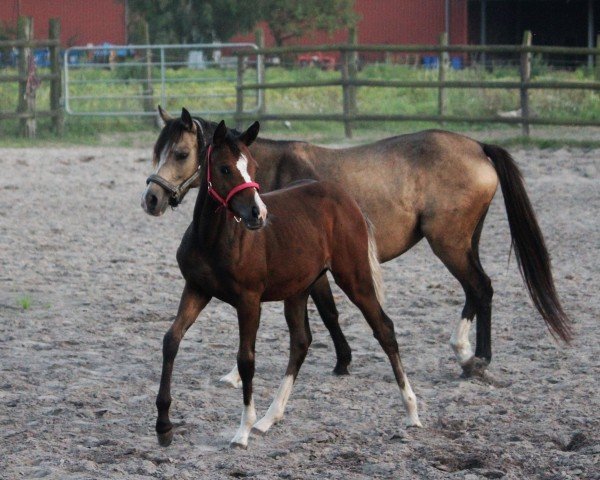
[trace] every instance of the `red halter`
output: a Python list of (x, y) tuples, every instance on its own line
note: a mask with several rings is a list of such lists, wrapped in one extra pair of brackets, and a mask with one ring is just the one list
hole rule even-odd
[(208, 146), (207, 153), (207, 171), (208, 193), (218, 202), (227, 209), (229, 209), (229, 201), (238, 193), (243, 190), (250, 188), (256, 188), (257, 190), (261, 190), (259, 184), (255, 182), (245, 182), (234, 187), (227, 195), (225, 199), (219, 195), (216, 191), (212, 186), (211, 179), (211, 162), (210, 162), (212, 150), (212, 144)]

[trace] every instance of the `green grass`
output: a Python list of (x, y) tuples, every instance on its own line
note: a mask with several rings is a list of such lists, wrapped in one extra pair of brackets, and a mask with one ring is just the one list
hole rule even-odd
[(24, 295), (20, 297), (19, 298), (17, 302), (20, 307), (24, 310), (28, 310), (31, 306), (32, 304), (32, 298), (28, 295)]
[[(58, 139), (50, 132), (48, 119), (40, 119), (38, 123), (38, 139), (32, 142), (18, 138), (18, 121), (0, 122), (0, 145), (22, 146), (61, 143), (105, 144), (107, 136), (118, 134), (117, 145), (130, 146), (137, 143), (136, 136), (140, 132), (149, 137), (155, 137), (156, 131), (151, 118), (80, 116), (66, 115), (64, 138)], [(165, 70), (168, 86), (166, 101), (162, 100), (159, 84), (155, 86), (153, 105), (160, 103), (172, 114), (178, 114), (182, 105), (192, 111), (235, 110), (235, 70), (193, 70), (181, 68)], [(71, 96), (87, 96), (91, 98), (71, 101), (71, 108), (81, 112), (106, 111), (139, 111), (144, 109), (142, 98), (119, 99), (102, 96), (131, 96), (143, 94), (145, 69), (140, 65), (115, 69), (72, 70), (69, 77), (73, 82)], [(422, 115), (437, 114), (438, 91), (434, 89), (380, 88), (359, 87), (356, 94), (358, 113)], [(536, 116), (563, 119), (600, 119), (600, 93), (581, 90), (533, 90), (530, 94), (530, 109)], [(342, 87), (267, 90), (266, 95), (267, 113), (342, 113)], [(492, 116), (519, 108), (519, 93), (513, 89), (447, 89), (446, 114), (464, 117)], [(344, 139), (343, 125), (333, 122), (312, 121), (308, 122), (293, 122), (291, 131), (281, 122), (268, 122), (263, 132), (272, 136), (309, 138), (324, 142)], [(436, 80), (439, 72), (404, 65), (372, 64), (359, 71), (358, 79), (387, 80)], [(420, 122), (358, 122), (353, 125), (357, 137), (376, 138), (390, 134), (428, 128), (439, 128), (440, 124)], [(339, 79), (341, 73), (310, 68), (296, 68), (268, 67), (266, 71), (266, 82), (282, 82)], [(515, 81), (519, 79), (518, 68), (498, 67), (491, 72), (476, 68), (448, 71), (447, 80), (498, 80)], [(583, 68), (573, 71), (554, 70), (540, 61), (534, 61), (533, 80), (552, 80), (593, 81), (592, 71)], [(506, 131), (509, 137), (516, 138), (515, 127), (498, 124), (447, 123), (443, 128), (466, 132)], [(2, 83), (0, 87), (0, 111), (15, 111), (17, 102), (17, 85)], [(38, 91), (37, 102), (41, 109), (48, 105), (49, 85), (45, 81)], [(254, 94), (246, 92), (245, 107), (254, 107)], [(245, 82), (255, 83), (255, 71), (247, 70)], [(216, 121), (223, 117), (223, 113), (214, 113), (205, 116)], [(153, 78), (160, 78), (160, 71), (154, 70)], [(232, 118), (224, 118), (231, 124)]]

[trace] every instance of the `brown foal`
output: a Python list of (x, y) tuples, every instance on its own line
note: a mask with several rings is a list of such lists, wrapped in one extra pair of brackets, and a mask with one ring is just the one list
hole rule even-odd
[[(358, 205), (341, 187), (329, 182), (305, 181), (259, 197), (258, 186), (254, 181), (256, 164), (248, 148), (258, 135), (258, 121), (240, 135), (233, 135), (222, 121), (216, 129), (209, 147), (192, 153), (200, 156), (200, 188), (191, 225), (187, 229), (177, 253), (180, 269), (186, 282), (176, 319), (164, 337), (162, 377), (156, 403), (158, 410), (156, 429), (161, 445), (171, 444), (173, 427), (169, 419), (170, 387), (173, 364), (181, 339), (211, 298), (216, 297), (237, 309), (240, 339), (237, 363), (242, 382), (244, 407), (240, 426), (230, 445), (246, 448), (252, 427), (262, 434), (281, 419), (293, 385), (311, 342), (311, 334), (305, 312), (310, 289), (327, 271), (331, 272), (335, 281), (362, 313), (389, 359), (407, 412), (407, 425), (420, 426), (416, 399), (402, 366), (392, 322), (382, 309), (379, 298), (381, 275), (374, 238)], [(265, 416), (257, 423), (252, 393), (255, 358), (255, 343), (260, 317), (260, 302), (284, 300), (284, 312), (290, 335), (290, 357), (283, 381)], [(192, 118), (184, 113), (182, 120), (190, 131), (195, 127)]]

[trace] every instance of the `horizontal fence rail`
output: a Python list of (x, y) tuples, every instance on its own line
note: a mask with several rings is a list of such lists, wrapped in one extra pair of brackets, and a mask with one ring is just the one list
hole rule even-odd
[[(241, 49), (254, 53), (259, 47), (251, 43), (213, 43), (209, 44), (167, 45), (110, 45), (68, 48), (64, 54), (64, 104), (66, 113), (73, 116), (143, 116), (156, 117), (156, 105), (160, 104), (167, 110), (186, 105), (192, 112), (207, 115), (233, 115), (236, 110), (236, 70), (239, 56), (233, 56), (233, 51)], [(201, 90), (205, 83), (219, 89), (218, 93), (207, 93)], [(263, 83), (262, 69), (256, 68), (255, 82)], [(257, 112), (260, 107), (260, 98), (257, 94), (253, 108), (248, 112)], [(259, 55), (257, 63), (263, 60)]]
[[(533, 90), (582, 90), (596, 93), (600, 91), (600, 44), (595, 48), (531, 46), (531, 32), (525, 32), (522, 45), (447, 45), (447, 35), (441, 34), (439, 45), (359, 45), (354, 43), (356, 35), (351, 32), (349, 44), (336, 45), (296, 46), (257, 49), (252, 52), (240, 50), (233, 53), (240, 59), (252, 55), (261, 55), (267, 58), (282, 56), (290, 57), (313, 52), (336, 54), (339, 59), (340, 77), (336, 79), (253, 83), (245, 82), (244, 72), (239, 70), (237, 83), (238, 103), (235, 117), (239, 128), (245, 122), (252, 119), (267, 120), (327, 121), (344, 123), (346, 136), (352, 137), (352, 122), (410, 121), (441, 122), (521, 124), (523, 135), (529, 135), (529, 125), (600, 126), (600, 118), (588, 119), (574, 118), (570, 119), (537, 117), (531, 113), (529, 92)], [(266, 91), (305, 88), (321, 88), (342, 87), (342, 113), (267, 113), (265, 109), (258, 112), (249, 112), (244, 109), (244, 92), (257, 91), (264, 97)], [(438, 89), (438, 114), (380, 114), (359, 112), (356, 97), (357, 88)], [(437, 79), (415, 80), (379, 80), (359, 78), (358, 59), (360, 53), (386, 54), (391, 53), (416, 53), (435, 57), (435, 64), (432, 73), (437, 71)], [(447, 115), (447, 89), (511, 89), (519, 91), (518, 115), (475, 116)], [(520, 59), (519, 80), (449, 80), (446, 75), (450, 69), (450, 54), (510, 54)], [(595, 61), (595, 81), (532, 80), (532, 59), (537, 55), (552, 55), (585, 56)]]

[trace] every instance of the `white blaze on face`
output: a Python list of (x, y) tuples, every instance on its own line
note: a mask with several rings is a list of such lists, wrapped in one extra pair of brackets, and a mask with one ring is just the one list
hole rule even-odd
[(473, 353), (469, 339), (469, 333), (472, 321), (463, 317), (458, 323), (451, 336), (450, 344), (455, 354), (455, 356), (460, 365), (464, 365), (469, 360), (473, 357)]
[(153, 174), (157, 174), (165, 163), (168, 157), (168, 155), (170, 148), (170, 143), (166, 145), (165, 146), (160, 154), (158, 164)]
[[(168, 154), (170, 148), (170, 144), (167, 144), (163, 149), (159, 157), (159, 160), (154, 172), (152, 174), (157, 175), (160, 170), (167, 160)], [(142, 194), (142, 198), (141, 205), (144, 211), (148, 213), (148, 206), (146, 200), (148, 190), (152, 185), (152, 183), (149, 183), (144, 190)]]
[[(238, 159), (236, 166), (241, 175), (245, 182), (253, 182), (248, 172), (248, 160), (244, 154), (242, 153)], [(254, 199), (259, 209), (260, 214), (260, 218), (264, 221), (266, 221), (267, 213), (267, 208), (266, 206), (260, 197), (256, 190), (254, 194)]]

